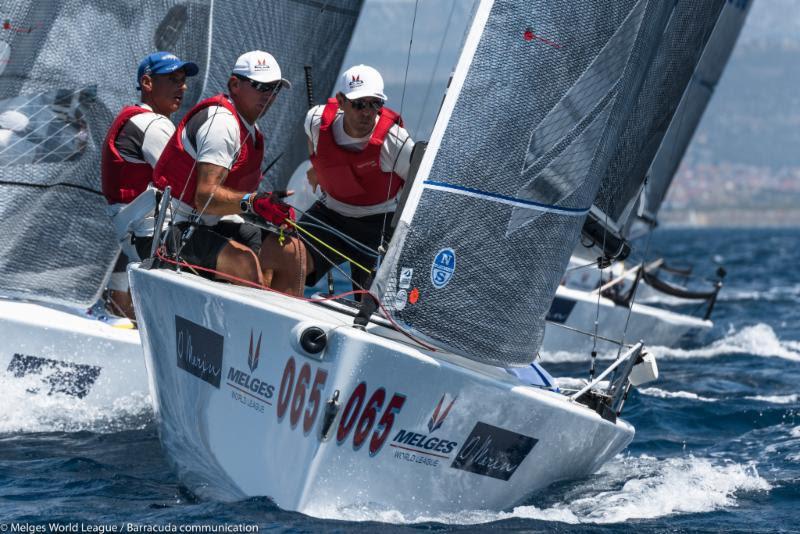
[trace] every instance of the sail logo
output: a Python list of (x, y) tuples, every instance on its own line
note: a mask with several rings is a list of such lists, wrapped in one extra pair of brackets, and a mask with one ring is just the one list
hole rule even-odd
[(457, 454), (450, 467), (501, 480), (508, 481), (527, 456), (538, 441), (537, 439), (481, 422), (477, 423)]
[(361, 87), (365, 83), (361, 80), (360, 75), (353, 75), (351, 78), (350, 82), (348, 84), (349, 89), (355, 89)]
[(249, 371), (229, 366), (226, 378), (226, 384), (231, 390), (231, 398), (243, 406), (262, 413), (266, 410), (265, 405), (271, 406), (275, 389), (274, 385), (254, 376), (255, 371), (259, 363), (263, 332), (260, 332), (256, 342), (254, 332), (251, 328), (248, 349), (247, 364)]
[(442, 289), (447, 285), (454, 275), (456, 267), (456, 255), (452, 248), (445, 248), (438, 251), (433, 261), (431, 269), (431, 281), (435, 289)]
[(254, 351), (253, 342), (253, 330), (251, 329), (249, 345), (248, 358), (248, 366), (251, 372), (255, 371), (257, 367), (259, 362), (261, 342), (262, 340), (262, 333), (260, 332), (256, 346)]
[(458, 396), (454, 397), (445, 410), (440, 414), (441, 409), (447, 394), (443, 394), (432, 415), (428, 423), (428, 430), (432, 433), (441, 427), (453, 406)]
[(440, 399), (427, 424), (428, 434), (401, 428), (393, 438), (390, 446), (395, 449), (394, 458), (400, 460), (432, 467), (439, 467), (443, 460), (450, 460), (450, 455), (458, 445), (458, 442), (442, 437), (432, 435), (445, 421), (457, 398), (453, 398), (443, 412), (441, 408), (445, 405), (446, 393)]
[(191, 321), (175, 315), (177, 367), (219, 389), (220, 385), (224, 338), (215, 332)]

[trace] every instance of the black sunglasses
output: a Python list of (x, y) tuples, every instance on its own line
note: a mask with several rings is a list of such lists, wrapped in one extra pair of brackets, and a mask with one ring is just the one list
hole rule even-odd
[(385, 103), (381, 100), (366, 101), (362, 99), (357, 99), (355, 100), (348, 100), (351, 106), (355, 109), (361, 111), (368, 107), (375, 111), (381, 110)]
[(279, 81), (273, 82), (258, 82), (249, 78), (245, 76), (236, 74), (235, 76), (239, 79), (245, 81), (249, 82), (252, 87), (258, 91), (264, 93), (278, 93), (283, 84)]

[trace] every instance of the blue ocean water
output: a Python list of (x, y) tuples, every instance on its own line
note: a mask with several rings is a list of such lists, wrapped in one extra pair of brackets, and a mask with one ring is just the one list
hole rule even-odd
[[(491, 528), (525, 532), (620, 531), (796, 531), (800, 522), (800, 272), (800, 233), (796, 230), (658, 230), (647, 245), (650, 257), (665, 255), (673, 264), (694, 264), (696, 273), (712, 273), (720, 263), (729, 271), (716, 309), (714, 338), (700, 347), (673, 349), (651, 347), (659, 357), (660, 380), (631, 393), (624, 415), (638, 430), (634, 441), (627, 450), (589, 478), (559, 484), (526, 497), (522, 505), (505, 511), (477, 511), (432, 518), (404, 517), (390, 509), (379, 515), (348, 511), (333, 519), (319, 519), (280, 510), (265, 497), (227, 504), (199, 501), (182, 488), (163, 457), (147, 399), (130, 400), (110, 413), (93, 413), (30, 395), (0, 409), (0, 524), (82, 523), (88, 525), (251, 524), (268, 531), (325, 531), (386, 530), (481, 531)], [(585, 355), (562, 355), (546, 366), (556, 376), (585, 378), (588, 367)]]

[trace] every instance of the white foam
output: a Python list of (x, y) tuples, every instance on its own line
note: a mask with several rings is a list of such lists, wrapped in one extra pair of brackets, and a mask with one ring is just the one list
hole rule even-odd
[(25, 377), (10, 379), (0, 377), (0, 387), (3, 391), (4, 406), (0, 414), (0, 433), (31, 432), (52, 432), (57, 431), (72, 432), (86, 430), (98, 432), (108, 432), (134, 428), (142, 428), (152, 417), (152, 406), (149, 395), (138, 394), (116, 398), (109, 405), (103, 406), (94, 405), (74, 396), (58, 393), (49, 395), (42, 392), (34, 393), (30, 391), (42, 389), (42, 375), (32, 375)]
[(679, 513), (698, 513), (736, 506), (738, 492), (771, 490), (770, 484), (758, 474), (755, 463), (741, 464), (730, 462), (719, 462), (693, 456), (661, 460), (645, 455), (638, 457), (618, 457), (585, 483), (569, 492), (570, 499), (545, 508), (530, 505), (516, 507), (511, 512), (469, 511), (450, 514), (410, 516), (397, 511), (373, 506), (352, 507), (342, 510), (330, 506), (309, 510), (309, 514), (320, 517), (354, 521), (376, 521), (396, 524), (430, 522), (460, 525), (473, 525), (509, 519), (532, 519), (572, 524), (585, 523), (603, 524), (624, 522), (630, 519), (651, 519)]
[(773, 286), (766, 290), (746, 289), (735, 290), (728, 288), (724, 288), (719, 295), (719, 300), (728, 302), (745, 301), (766, 301), (770, 302), (800, 299), (800, 284), (785, 286)]
[(640, 394), (661, 398), (677, 398), (693, 400), (704, 402), (717, 402), (719, 399), (704, 397), (692, 392), (680, 391), (668, 391), (653, 387), (647, 388), (639, 388), (638, 390)]
[(776, 404), (787, 404), (794, 403), (798, 401), (798, 394), (789, 394), (787, 395), (757, 396), (750, 396), (746, 397), (747, 399), (771, 403)]
[(794, 361), (800, 361), (800, 343), (792, 341), (782, 342), (771, 327), (763, 323), (759, 323), (728, 334), (723, 338), (706, 347), (686, 350), (663, 347), (648, 347), (658, 358), (667, 359), (708, 358), (734, 354), (745, 354), (763, 357), (776, 357)]

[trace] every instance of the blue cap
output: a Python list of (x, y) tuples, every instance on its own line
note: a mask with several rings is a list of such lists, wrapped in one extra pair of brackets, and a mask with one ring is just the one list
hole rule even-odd
[[(183, 61), (173, 54), (169, 52), (162, 51), (153, 53), (147, 56), (140, 62), (137, 73), (137, 85), (144, 75), (161, 74), (168, 74), (173, 72), (182, 68), (185, 70), (187, 76), (193, 76), (199, 73), (199, 68), (196, 63)], [(137, 89), (142, 89), (138, 85)]]

